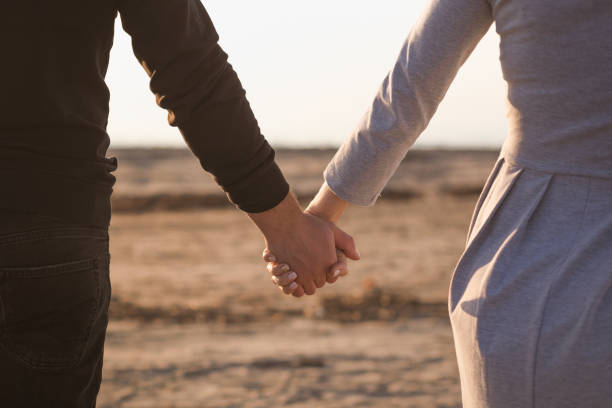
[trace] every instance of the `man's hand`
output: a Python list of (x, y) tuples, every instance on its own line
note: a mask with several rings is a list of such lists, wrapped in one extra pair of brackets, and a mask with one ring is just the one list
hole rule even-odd
[[(337, 227), (336, 223), (348, 205), (346, 201), (339, 197), (324, 183), (316, 196), (307, 208), (306, 213), (317, 218), (327, 225), (333, 234), (334, 246), (336, 250), (336, 261), (327, 268), (326, 279), (327, 283), (334, 283), (339, 278), (348, 274), (347, 258), (354, 260), (359, 260), (360, 256), (355, 246), (353, 238)], [(272, 275), (272, 281), (285, 293), (299, 297), (303, 295), (302, 286), (295, 280), (299, 277), (292, 269), (292, 264), (276, 254), (272, 248), (267, 247), (263, 255), (264, 261), (268, 262), (267, 269)], [(311, 259), (312, 263), (317, 259)]]
[(289, 194), (278, 206), (265, 212), (249, 215), (263, 233), (265, 238), (266, 248), (273, 253), (280, 263), (291, 265), (291, 270), (297, 274), (297, 286), (292, 293), (298, 297), (305, 293), (311, 295), (326, 282), (329, 268), (337, 262), (335, 232), (329, 223), (313, 215), (303, 213), (293, 195)]

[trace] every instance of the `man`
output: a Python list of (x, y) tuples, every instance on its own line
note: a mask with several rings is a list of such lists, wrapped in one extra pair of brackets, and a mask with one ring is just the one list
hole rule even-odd
[(350, 253), (354, 250), (349, 236), (327, 223), (301, 211), (274, 159), (274, 152), (262, 136), (239, 81), (220, 46), (215, 29), (199, 0), (58, 0), (53, 2), (35, 0), (4, 3), (0, 18), (2, 59), (0, 74), (3, 97), (0, 102), (0, 284), (1, 316), (0, 359), (0, 402), (6, 407), (94, 407), (101, 379), (102, 357), (110, 297), (108, 239), (110, 203), (116, 159), (105, 158), (109, 140), (106, 130), (109, 94), (104, 81), (113, 36), (114, 20), (119, 12), (125, 30), (132, 36), (134, 53), (151, 78), (151, 86), (159, 105), (169, 111), (169, 124), (178, 127), (205, 170), (211, 172), (234, 204), (249, 214), (264, 234), (268, 248), (293, 267), (299, 277), (292, 292), (296, 296), (311, 294), (325, 283), (327, 270), (336, 261), (335, 246)]

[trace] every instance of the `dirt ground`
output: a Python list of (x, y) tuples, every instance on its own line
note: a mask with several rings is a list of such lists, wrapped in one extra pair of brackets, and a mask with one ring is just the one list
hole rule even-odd
[[(356, 238), (363, 260), (351, 264), (351, 274), (334, 285), (324, 287), (315, 296), (298, 300), (284, 296), (272, 285), (260, 257), (264, 241), (245, 215), (225, 203), (225, 198), (186, 151), (116, 150), (120, 163), (111, 231), (113, 298), (99, 407), (460, 407), (460, 393), (446, 303), (449, 279), (463, 246), (474, 202), (496, 157), (495, 152), (416, 152), (408, 156), (377, 205), (370, 208), (349, 208), (340, 225)], [(279, 161), (295, 191), (303, 198), (312, 197), (321, 181), (321, 173), (332, 151), (280, 151)]]

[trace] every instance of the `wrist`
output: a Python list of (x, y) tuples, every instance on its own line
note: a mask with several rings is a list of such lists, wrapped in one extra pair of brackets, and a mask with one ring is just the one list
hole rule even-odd
[(300, 221), (304, 214), (292, 192), (289, 192), (285, 198), (275, 207), (266, 211), (258, 213), (246, 213), (266, 237), (266, 242), (272, 236), (277, 236), (294, 230), (296, 224)]
[(329, 187), (326, 183), (324, 183), (315, 197), (304, 212), (317, 216), (333, 223), (337, 223), (349, 203), (336, 195)]

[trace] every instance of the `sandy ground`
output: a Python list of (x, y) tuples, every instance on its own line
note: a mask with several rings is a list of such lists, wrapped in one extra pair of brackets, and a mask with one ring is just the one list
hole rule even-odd
[[(351, 265), (351, 274), (334, 285), (321, 289), (316, 296), (298, 300), (282, 296), (271, 283), (259, 257), (264, 244), (258, 231), (242, 213), (228, 206), (210, 178), (202, 174), (189, 152), (157, 151), (116, 151), (120, 161), (111, 233), (113, 297), (102, 388), (98, 405), (104, 407), (460, 407), (459, 383), (446, 306), (448, 286), (453, 267), (461, 253), (473, 205), (496, 156), (495, 152), (416, 152), (405, 161), (378, 204), (371, 208), (349, 208), (341, 225), (356, 238), (363, 259)], [(329, 151), (280, 151), (279, 161), (299, 196), (309, 198), (319, 185), (321, 172), (331, 155)]]
[(459, 393), (456, 370), (448, 324), (440, 319), (425, 318), (391, 323), (372, 322), (348, 325), (299, 319), (280, 324), (249, 324), (222, 328), (204, 325), (156, 325), (142, 327), (136, 324), (119, 322), (112, 325), (108, 339), (105, 381), (100, 400), (101, 407), (281, 407), (457, 407)]

